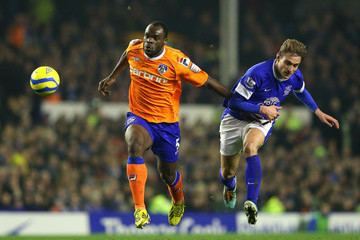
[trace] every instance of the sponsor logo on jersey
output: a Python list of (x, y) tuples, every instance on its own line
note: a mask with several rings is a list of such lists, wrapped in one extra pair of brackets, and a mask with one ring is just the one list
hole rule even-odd
[(131, 66), (130, 67), (130, 73), (143, 78), (147, 80), (153, 81), (159, 83), (167, 83), (168, 81), (167, 79), (159, 77), (155, 75), (154, 75), (142, 70), (139, 70)]
[(186, 67), (188, 67), (190, 64), (190, 59), (188, 58), (180, 58), (180, 59), (179, 63), (185, 66)]
[(160, 74), (164, 74), (168, 69), (167, 65), (163, 64), (160, 64), (158, 67), (158, 71)]
[(285, 88), (283, 96), (285, 96), (289, 95), (290, 91), (291, 93), (292, 87), (291, 85), (287, 85), (289, 86), (285, 86), (287, 87)]
[(200, 72), (201, 71), (200, 66), (199, 68), (196, 64), (192, 63), (190, 68), (191, 70), (192, 71), (196, 73)]
[(136, 62), (140, 62), (140, 58), (136, 57), (133, 57), (133, 60)]
[(265, 103), (263, 104), (267, 106), (276, 105), (279, 103), (280, 103), (280, 102), (279, 98), (275, 97), (269, 97), (271, 98), (267, 98), (263, 103)]
[(255, 80), (250, 77), (248, 77), (245, 81), (245, 87), (247, 87), (249, 89), (254, 89), (254, 88), (256, 84)]

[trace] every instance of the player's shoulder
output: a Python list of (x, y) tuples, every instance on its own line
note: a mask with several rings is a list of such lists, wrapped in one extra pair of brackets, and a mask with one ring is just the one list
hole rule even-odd
[(256, 64), (249, 68), (247, 72), (250, 73), (257, 74), (265, 72), (267, 72), (272, 69), (272, 64), (273, 60), (265, 60), (267, 61), (260, 62)]
[(143, 47), (143, 40), (139, 39), (134, 39), (130, 41), (128, 45), (128, 49), (127, 47), (128, 50), (135, 49), (139, 49)]
[(182, 51), (178, 49), (168, 45), (165, 45), (166, 50), (166, 54), (171, 60), (175, 60), (176, 61), (180, 59), (180, 58), (187, 57)]
[(295, 76), (299, 78), (303, 78), (303, 75), (300, 69), (297, 69), (294, 73)]
[(180, 67), (190, 67), (191, 63), (191, 61), (189, 57), (180, 50), (175, 48), (168, 45), (166, 45), (166, 56), (173, 65), (175, 68)]
[(293, 77), (293, 79), (296, 81), (304, 81), (304, 78), (302, 73), (300, 69), (298, 69), (294, 72)]
[(256, 64), (249, 68), (246, 73), (247, 75), (257, 79), (259, 80), (264, 78), (265, 77), (270, 74), (272, 74), (272, 65), (274, 60), (272, 58), (271, 60), (267, 60)]

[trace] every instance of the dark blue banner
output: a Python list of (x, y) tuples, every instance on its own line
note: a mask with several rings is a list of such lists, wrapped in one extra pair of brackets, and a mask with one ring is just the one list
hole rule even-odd
[(157, 233), (155, 234), (170, 233), (182, 233), (186, 234), (191, 233), (214, 234), (219, 234), (229, 232), (236, 232), (235, 213), (221, 213), (217, 214), (213, 213), (186, 213), (179, 225), (175, 227), (168, 224), (167, 215), (151, 214), (151, 223), (141, 230), (134, 227), (134, 218), (133, 214), (127, 213), (101, 212), (94, 212), (89, 214), (90, 218), (90, 227), (91, 233), (123, 234), (133, 234), (135, 233), (140, 234)]

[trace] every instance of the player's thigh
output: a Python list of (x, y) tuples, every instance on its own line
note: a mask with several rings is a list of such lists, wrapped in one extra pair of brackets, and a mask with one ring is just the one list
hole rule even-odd
[(219, 131), (220, 135), (220, 152), (222, 156), (229, 156), (229, 158), (236, 155), (241, 151), (242, 147), (242, 140), (244, 131), (246, 127), (246, 122), (238, 120), (230, 115), (226, 115), (222, 120), (221, 122)]
[(130, 151), (140, 152), (140, 155), (152, 145), (152, 139), (147, 129), (141, 125), (137, 124), (132, 124), (127, 127), (125, 134), (125, 139), (127, 144)]
[(158, 160), (158, 169), (160, 176), (166, 183), (171, 184), (175, 180), (177, 168), (177, 162), (169, 162), (161, 161), (159, 157)]
[(265, 135), (263, 131), (257, 128), (249, 128), (246, 133), (244, 138), (243, 145), (243, 150), (246, 156), (247, 155), (257, 154), (257, 150), (264, 144), (265, 139)]
[(136, 115), (129, 111), (126, 116), (125, 127), (126, 131), (125, 132), (125, 140), (128, 147), (128, 151), (130, 155), (143, 155), (144, 151), (148, 149), (152, 145), (153, 139), (153, 135), (152, 130), (148, 122), (144, 119)]
[(161, 123), (157, 124), (150, 124), (153, 131), (154, 136), (154, 140), (153, 144), (151, 148), (153, 152), (158, 158), (158, 168), (160, 175), (167, 183), (171, 183), (174, 179), (176, 172), (177, 166), (177, 162), (179, 157), (180, 139), (181, 139), (180, 134), (180, 128), (178, 123)]
[[(169, 184), (173, 182), (175, 179), (177, 167), (178, 154), (176, 150), (171, 145), (167, 144), (163, 144), (162, 148), (157, 147), (156, 149), (152, 148), (154, 153), (157, 157), (158, 169), (160, 176), (165, 182)], [(164, 149), (168, 149), (168, 151), (163, 151)], [(169, 146), (164, 146), (164, 145), (168, 145)]]
[(246, 152), (255, 148), (256, 150), (260, 148), (270, 136), (272, 131), (273, 123), (271, 122), (264, 124), (263, 124), (259, 122), (250, 122), (246, 127), (244, 139), (243, 144), (244, 148), (243, 150), (245, 154), (245, 155), (250, 152)]
[(152, 131), (154, 135), (154, 140), (153, 144), (151, 148), (154, 154), (159, 157), (160, 161), (169, 163), (173, 163), (177, 161), (179, 156), (180, 140), (181, 142), (180, 132), (180, 128), (178, 123), (159, 123), (157, 124), (150, 124)]

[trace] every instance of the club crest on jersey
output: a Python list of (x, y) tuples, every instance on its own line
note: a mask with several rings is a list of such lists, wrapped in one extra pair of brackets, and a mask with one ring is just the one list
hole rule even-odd
[(180, 61), (179, 62), (186, 67), (188, 67), (190, 63), (190, 59), (188, 58), (180, 58)]
[(164, 74), (168, 69), (167, 65), (163, 64), (160, 64), (158, 67), (158, 71), (160, 74)]
[(285, 96), (289, 95), (290, 91), (291, 93), (292, 87), (291, 85), (287, 85), (289, 86), (285, 86), (287, 87), (285, 88), (283, 96)]
[(248, 77), (245, 81), (245, 87), (249, 89), (254, 89), (254, 88), (256, 84), (255, 80), (250, 77)]
[(200, 66), (199, 68), (196, 64), (192, 63), (190, 69), (192, 71), (196, 73), (200, 72), (201, 71)]

